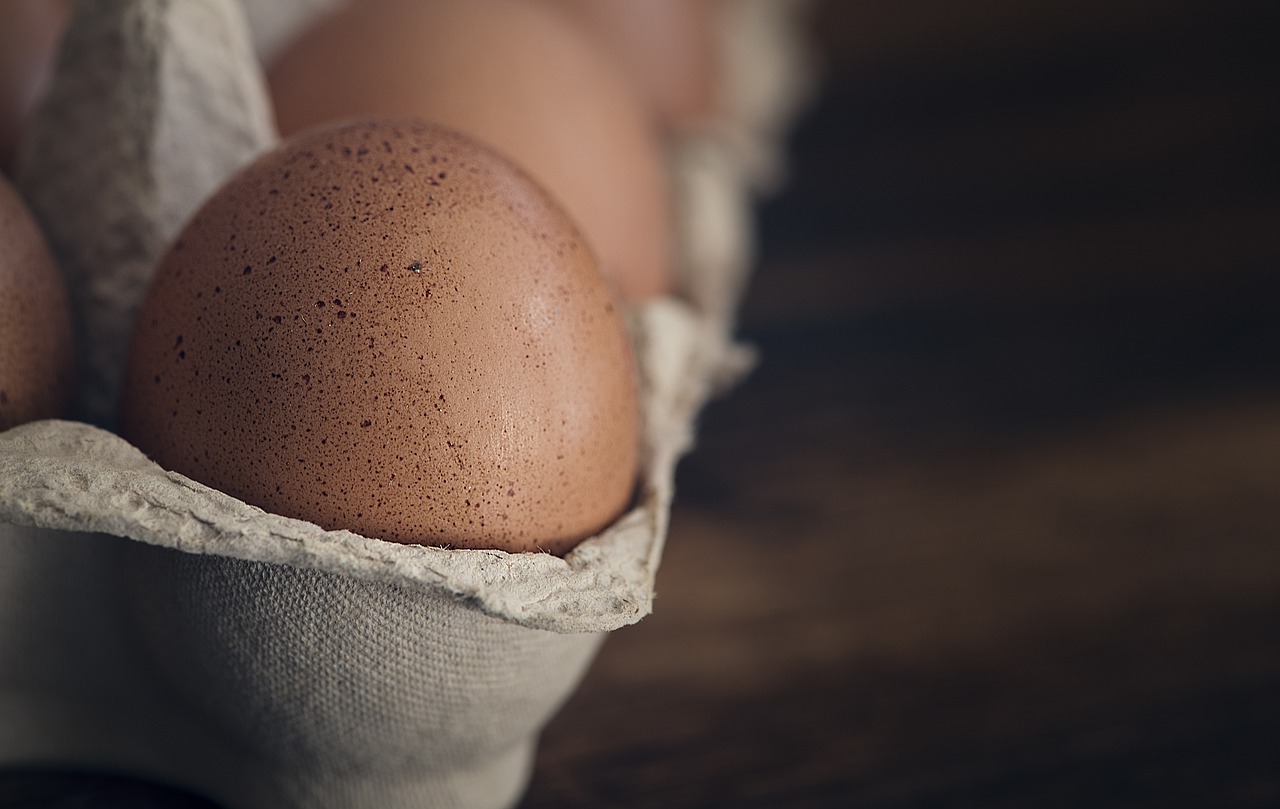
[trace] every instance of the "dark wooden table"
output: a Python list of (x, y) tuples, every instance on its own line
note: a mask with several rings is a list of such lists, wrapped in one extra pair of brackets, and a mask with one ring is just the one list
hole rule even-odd
[(763, 355), (755, 376), (704, 414), (697, 451), (683, 463), (655, 615), (611, 638), (580, 691), (548, 728), (526, 807), (1280, 807), (1280, 186), (1268, 160), (1280, 140), (1272, 3), (1174, 1), (909, 3), (833, 0), (820, 8), (814, 31), (827, 63), (823, 91), (794, 136), (792, 183), (761, 210), (762, 262), (745, 306), (743, 331)]
[[(831, 0), (818, 8), (814, 32), (826, 69), (822, 92), (794, 134), (791, 184), (760, 209), (761, 263), (741, 323), (763, 360), (746, 384), (704, 412), (697, 450), (680, 467), (677, 502), (654, 615), (609, 639), (582, 687), (547, 729), (525, 807), (757, 807), (1280, 807), (1280, 186), (1269, 159), (1280, 141), (1273, 3), (1244, 0), (1044, 0), (1040, 2)], [(150, 806), (135, 784), (29, 778), (10, 787), (8, 806)]]

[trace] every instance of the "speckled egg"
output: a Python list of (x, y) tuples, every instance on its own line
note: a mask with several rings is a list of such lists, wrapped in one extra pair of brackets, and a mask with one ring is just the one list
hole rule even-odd
[(638, 92), (598, 43), (583, 35), (564, 14), (527, 0), (364, 0), (324, 18), (287, 48), (267, 73), (280, 129), (285, 134), (328, 121), (361, 116), (410, 116), (443, 124), (486, 141), (521, 165), (563, 204), (599, 257), (601, 269), (628, 299), (641, 300), (669, 292), (672, 283), (673, 223), (667, 175), (656, 127)]
[(0, 431), (29, 421), (65, 415), (73, 383), (73, 344), (72, 321), (63, 282), (42, 233), (20, 197), (8, 182), (0, 176)]
[(270, 511), (391, 541), (459, 547), (562, 553), (615, 520), (632, 498), (637, 458), (638, 411), (633, 362), (620, 313), (589, 249), (566, 214), (533, 180), (498, 153), (469, 137), (433, 125), (382, 119), (316, 129), (295, 138), (238, 174), (204, 205), (163, 259), (141, 308), (131, 347), (121, 414), (122, 434), (160, 464)]

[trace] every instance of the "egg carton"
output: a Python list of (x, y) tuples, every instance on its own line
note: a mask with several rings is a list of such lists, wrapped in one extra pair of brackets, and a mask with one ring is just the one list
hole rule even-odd
[(630, 322), (639, 369), (643, 416), (643, 464), (634, 508), (564, 557), (393, 544), (268, 513), (155, 464), (109, 429), (131, 324), (153, 266), (185, 220), (226, 177), (277, 142), (263, 83), (261, 59), (335, 0), (80, 0), (47, 99), (20, 156), (19, 185), (46, 232), (67, 278), (82, 338), (78, 421), (44, 420), (0, 433), (0, 766), (112, 771), (185, 787), (231, 807), (505, 807), (517, 802), (527, 783), (539, 730), (575, 688), (606, 634), (649, 614), (668, 521), (676, 462), (692, 445), (699, 408), (748, 369), (752, 354), (731, 340), (734, 310), (751, 260), (751, 195), (777, 180), (779, 136), (807, 75), (795, 31), (804, 3), (734, 0), (725, 15), (726, 103), (723, 125), (669, 143), (681, 242), (681, 294), (633, 309)]

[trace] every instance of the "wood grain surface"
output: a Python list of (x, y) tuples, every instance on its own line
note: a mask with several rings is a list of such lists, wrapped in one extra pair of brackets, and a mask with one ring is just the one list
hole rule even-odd
[[(1280, 140), (1274, 4), (1247, 0), (974, 0), (830, 0), (817, 6), (812, 33), (825, 70), (819, 95), (791, 138), (792, 174), (786, 190), (760, 207), (760, 264), (743, 311), (742, 331), (763, 359), (747, 382), (704, 412), (696, 451), (683, 462), (654, 616), (611, 636), (582, 686), (545, 731), (525, 808), (888, 807), (1280, 807), (1280, 186), (1270, 158)], [(0, 807), (194, 806), (136, 784), (67, 774), (15, 773), (0, 779)]]
[(1251, 2), (829, 2), (819, 7), (814, 32), (827, 66), (821, 94), (793, 138), (791, 184), (761, 210), (762, 261), (744, 309), (743, 331), (763, 356), (755, 376), (703, 415), (698, 450), (680, 466), (678, 499), (653, 617), (612, 636), (580, 691), (546, 731), (527, 807), (1280, 807), (1280, 194), (1268, 156), (1280, 138), (1271, 5)]

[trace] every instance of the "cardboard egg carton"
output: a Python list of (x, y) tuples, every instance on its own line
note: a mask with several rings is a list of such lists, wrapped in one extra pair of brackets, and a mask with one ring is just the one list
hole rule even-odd
[(725, 119), (719, 127), (669, 143), (681, 239), (681, 295), (636, 308), (629, 315), (641, 380), (644, 454), (635, 507), (564, 557), (393, 544), (268, 513), (156, 465), (109, 429), (133, 319), (154, 264), (188, 216), (234, 171), (276, 143), (260, 60), (336, 0), (81, 0), (63, 46), (49, 95), (20, 157), (19, 186), (43, 226), (65, 273), (82, 337), (78, 421), (37, 421), (0, 434), (0, 765), (118, 772), (185, 787), (231, 807), (501, 807), (515, 804), (527, 784), (537, 733), (578, 683), (606, 633), (648, 615), (666, 532), (676, 463), (692, 444), (697, 413), (710, 395), (735, 381), (750, 366), (751, 353), (732, 341), (733, 315), (751, 258), (751, 195), (777, 179), (780, 135), (805, 77), (795, 31), (803, 2), (735, 0), (725, 7)]

